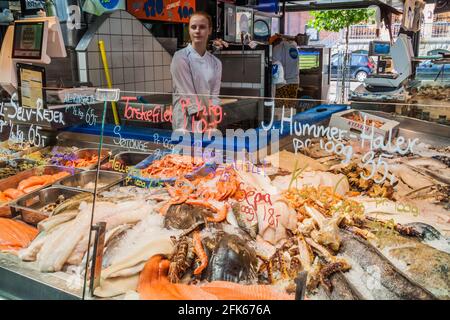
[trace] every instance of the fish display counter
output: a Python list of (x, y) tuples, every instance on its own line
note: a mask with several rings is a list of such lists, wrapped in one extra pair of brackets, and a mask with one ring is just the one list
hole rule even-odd
[[(7, 95), (0, 103), (0, 298), (18, 299), (217, 300), (450, 300), (450, 128), (448, 124), (448, 86), (424, 86), (411, 89), (409, 100), (391, 94), (368, 104), (369, 96), (347, 104), (332, 104), (323, 93), (317, 99), (272, 98), (272, 46), (250, 40), (250, 36), (265, 42), (278, 27), (280, 17), (248, 7), (235, 7), (230, 1), (214, 3), (216, 33), (235, 44), (215, 52), (223, 67), (220, 96), (203, 95), (193, 83), (195, 93), (174, 92), (171, 69), (177, 39), (156, 37), (164, 29), (143, 13), (151, 6), (151, 0), (139, 9), (109, 10), (99, 16), (88, 14), (74, 2), (69, 8), (59, 7), (57, 12), (70, 12), (68, 22), (53, 16), (22, 17), (9, 25), (2, 41), (0, 85)], [(196, 1), (174, 2), (160, 9), (162, 1), (156, 1), (157, 19), (166, 20), (181, 14), (177, 22), (187, 23), (190, 11), (196, 11)], [(182, 25), (167, 21), (164, 26), (182, 42)], [(326, 80), (316, 91), (327, 92)]]
[[(251, 103), (264, 106), (261, 121), (257, 120), (257, 127), (239, 127), (238, 114), (222, 109), (223, 128), (214, 116), (204, 118), (211, 126), (204, 131), (184, 132), (182, 142), (173, 139), (173, 131), (148, 123), (146, 127), (128, 119), (116, 125), (112, 116), (112, 104), (104, 103), (104, 121), (91, 125), (83, 122), (57, 130), (56, 143), (22, 155), (16, 165), (4, 162), (4, 179), (0, 180), (3, 214), (0, 220), (0, 295), (15, 298), (42, 299), (218, 299), (283, 300), (306, 299), (358, 300), (363, 299), (418, 300), (450, 299), (447, 267), (450, 262), (450, 216), (449, 212), (450, 174), (450, 128), (445, 125), (374, 110), (354, 109), (350, 106), (323, 104), (300, 114), (286, 108), (276, 109), (273, 100), (260, 99)], [(126, 114), (126, 100), (120, 113)], [(128, 99), (122, 95), (116, 101)]]

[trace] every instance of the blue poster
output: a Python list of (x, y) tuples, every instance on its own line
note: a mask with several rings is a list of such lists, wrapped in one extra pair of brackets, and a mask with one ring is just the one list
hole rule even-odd
[(279, 0), (259, 0), (257, 8), (257, 10), (264, 12), (266, 12), (277, 13), (279, 10)]
[(106, 9), (109, 10), (117, 9), (116, 8), (119, 2), (119, 0), (99, 0), (101, 5)]
[(125, 0), (86, 0), (83, 7), (83, 11), (99, 16), (105, 12), (107, 12), (120, 9), (124, 10), (125, 8)]

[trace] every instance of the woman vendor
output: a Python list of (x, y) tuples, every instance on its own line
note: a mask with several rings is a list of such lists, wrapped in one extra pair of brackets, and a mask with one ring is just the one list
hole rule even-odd
[[(219, 95), (221, 86), (222, 66), (221, 61), (209, 52), (207, 50), (208, 41), (209, 37), (212, 33), (212, 20), (210, 16), (203, 12), (197, 12), (190, 17), (189, 26), (189, 32), (191, 43), (185, 48), (176, 52), (171, 63), (171, 71), (173, 82), (173, 111), (172, 124), (173, 130), (178, 130), (183, 129), (197, 132), (205, 130), (199, 126), (209, 125), (208, 106), (211, 104), (217, 107), (220, 103)], [(193, 119), (195, 124), (195, 128), (192, 128)]]

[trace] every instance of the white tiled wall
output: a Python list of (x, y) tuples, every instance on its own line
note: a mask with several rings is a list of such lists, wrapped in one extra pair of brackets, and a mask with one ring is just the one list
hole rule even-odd
[(87, 47), (87, 54), (78, 51), (80, 78), (86, 77), (95, 86), (107, 87), (107, 85), (98, 46), (98, 40), (104, 40), (113, 87), (118, 88), (122, 91), (138, 91), (138, 95), (144, 92), (172, 92), (172, 84), (170, 72), (170, 66), (172, 57), (161, 45), (155, 37), (144, 27), (140, 21), (125, 11), (115, 11), (104, 21)]

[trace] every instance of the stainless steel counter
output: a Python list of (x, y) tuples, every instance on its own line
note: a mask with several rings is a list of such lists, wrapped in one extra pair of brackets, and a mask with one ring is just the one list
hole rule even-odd
[[(74, 275), (70, 275), (62, 272), (52, 273), (43, 273), (38, 271), (37, 266), (35, 262), (30, 262), (26, 263), (21, 261), (17, 256), (10, 254), (0, 253), (0, 296), (9, 299), (16, 299), (39, 300), (45, 299), (60, 300), (77, 300), (82, 298), (82, 281), (77, 281)], [(81, 287), (78, 287), (79, 283)]]

